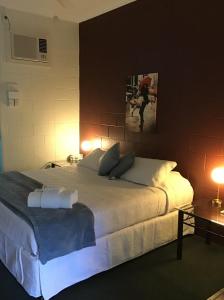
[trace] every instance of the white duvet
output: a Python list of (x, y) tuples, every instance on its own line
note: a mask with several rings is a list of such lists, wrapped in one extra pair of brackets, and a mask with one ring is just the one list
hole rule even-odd
[(95, 230), (97, 238), (95, 247), (89, 247), (49, 261), (46, 265), (42, 265), (38, 259), (38, 250), (32, 228), (23, 220), (12, 212), (0, 202), (0, 240), (1, 244), (0, 255), (2, 261), (30, 295), (36, 297), (41, 295), (47, 300), (66, 287), (106, 270), (158, 247), (176, 238), (177, 214), (175, 208), (192, 202), (193, 192), (191, 184), (177, 172), (172, 172), (162, 187), (158, 188), (147, 187), (120, 180), (111, 181), (105, 177), (101, 177), (95, 172), (82, 167), (70, 167), (65, 168), (30, 171), (23, 173), (47, 185), (64, 186), (70, 189), (77, 188), (79, 193), (79, 201), (87, 205), (92, 209), (95, 219)]
[[(177, 172), (171, 172), (171, 174), (163, 186), (159, 188), (145, 186), (121, 180), (108, 180), (107, 177), (98, 176), (96, 172), (86, 168), (74, 166), (75, 167), (57, 168), (53, 169), (29, 171), (22, 173), (48, 186), (63, 186), (66, 188), (78, 190), (78, 201), (88, 206), (93, 212), (95, 219), (95, 229), (96, 239), (127, 227), (158, 216), (174, 210), (178, 206), (184, 205), (191, 202), (193, 197), (193, 191), (189, 181), (184, 178)], [(4, 228), (5, 233), (16, 242), (29, 252), (37, 255), (38, 251), (33, 231), (26, 223), (0, 203), (0, 228)], [(20, 228), (20, 230), (15, 230), (15, 228)]]

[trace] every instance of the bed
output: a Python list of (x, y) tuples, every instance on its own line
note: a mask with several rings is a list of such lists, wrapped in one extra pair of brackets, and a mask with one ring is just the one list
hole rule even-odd
[(160, 187), (152, 187), (138, 184), (121, 179), (111, 180), (104, 176), (99, 176), (95, 170), (75, 165), (69, 167), (35, 170), (22, 173), (46, 185), (64, 186), (69, 189), (78, 189), (79, 201), (89, 207), (94, 214), (95, 224), (96, 246), (87, 247), (50, 260), (45, 264), (41, 263), (38, 257), (38, 249), (33, 230), (26, 222), (0, 202), (0, 242), (2, 246), (0, 250), (0, 259), (17, 280), (29, 294), (34, 297), (42, 296), (46, 300), (52, 297), (65, 288), (103, 271), (107, 270), (124, 262), (139, 256), (149, 251), (176, 239), (177, 233), (177, 207), (188, 204), (192, 202), (193, 192), (190, 182), (177, 172), (172, 171)]

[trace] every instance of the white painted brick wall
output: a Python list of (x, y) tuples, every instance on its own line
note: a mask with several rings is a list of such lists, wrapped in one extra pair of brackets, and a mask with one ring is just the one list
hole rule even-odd
[[(48, 161), (59, 160), (65, 159), (70, 154), (74, 154), (79, 152), (79, 47), (78, 24), (29, 14), (11, 10), (4, 11), (10, 19), (12, 31), (21, 34), (33, 36), (37, 36), (43, 34), (48, 36), (49, 46), (49, 65), (45, 65), (31, 62), (27, 63), (14, 62), (7, 60), (7, 43), (8, 31), (7, 24), (0, 21), (0, 44), (4, 46), (5, 53), (2, 54), (2, 62), (0, 59), (0, 85), (1, 89), (0, 98), (1, 107), (0, 114), (1, 128), (3, 144), (3, 158), (4, 170), (21, 170), (40, 167)], [(7, 107), (7, 89), (9, 83), (13, 83), (20, 92), (19, 106), (13, 108)], [(3, 12), (3, 8), (0, 8), (0, 12)]]

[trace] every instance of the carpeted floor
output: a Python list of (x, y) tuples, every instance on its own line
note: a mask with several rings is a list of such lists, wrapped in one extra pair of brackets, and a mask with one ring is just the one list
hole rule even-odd
[[(68, 288), (51, 299), (53, 300), (130, 300), (135, 299), (140, 300), (204, 300), (220, 289), (224, 287), (224, 247), (216, 244), (207, 245), (202, 238), (195, 236), (184, 238), (183, 258), (180, 262), (176, 260), (176, 241), (170, 244), (124, 264), (106, 272), (97, 275), (85, 281)], [(28, 300), (35, 299), (28, 296), (16, 281), (5, 268), (1, 263), (0, 265), (0, 300)]]

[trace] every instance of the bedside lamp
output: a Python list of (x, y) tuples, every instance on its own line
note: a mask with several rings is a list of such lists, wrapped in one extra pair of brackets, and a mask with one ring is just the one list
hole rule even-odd
[(219, 190), (220, 184), (224, 184), (224, 166), (222, 167), (218, 167), (213, 169), (211, 173), (211, 177), (215, 183), (216, 182), (218, 184), (217, 193), (217, 198), (212, 200), (212, 204), (220, 207), (222, 203), (222, 199), (221, 201), (219, 194)]

